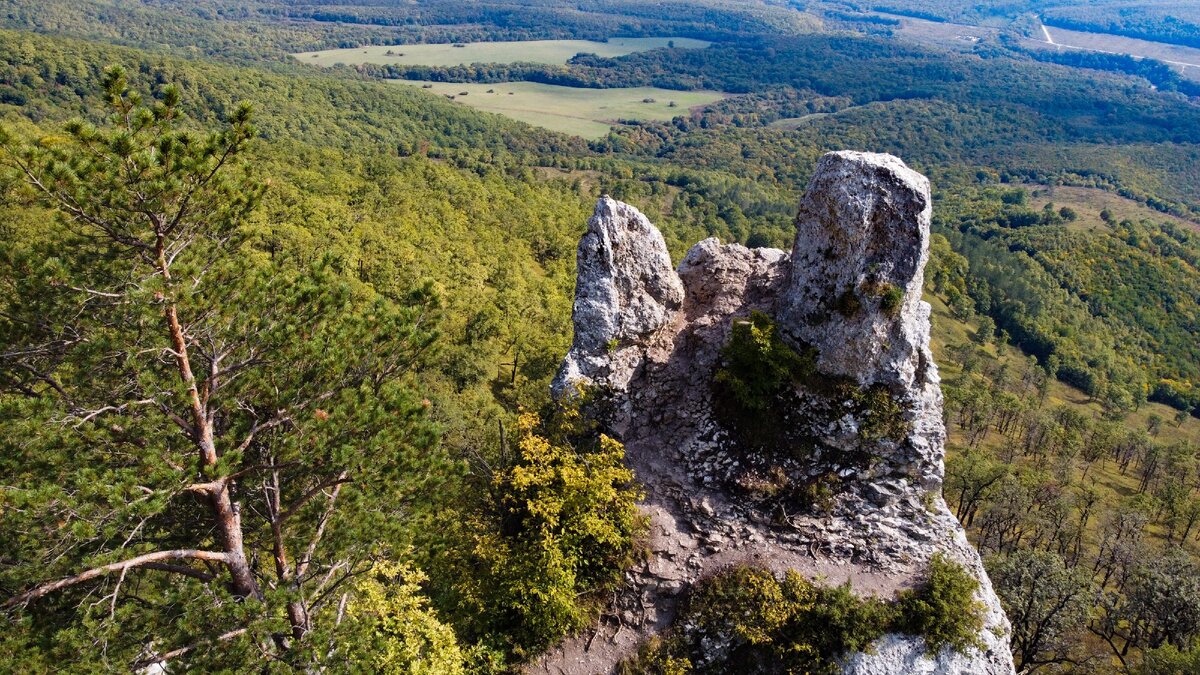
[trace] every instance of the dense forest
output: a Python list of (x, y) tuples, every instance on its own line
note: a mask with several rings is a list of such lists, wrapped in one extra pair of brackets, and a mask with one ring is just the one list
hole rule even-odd
[[(958, 55), (821, 27), (827, 2), (803, 10), (767, 3), (490, 2), (468, 13), (461, 3), (15, 1), (0, 20), (0, 288), (0, 603), (0, 670), (85, 672), (150, 667), (170, 659), (200, 670), (349, 668), (375, 672), (506, 672), (591, 621), (638, 551), (644, 525), (622, 449), (577, 411), (549, 405), (548, 382), (569, 344), (575, 246), (592, 203), (602, 192), (638, 205), (662, 229), (675, 260), (701, 237), (788, 248), (796, 202), (819, 155), (833, 148), (895, 152), (934, 181), (935, 247), (927, 278), (952, 435), (945, 497), (982, 551), (1012, 620), (1018, 664), (1044, 672), (1192, 673), (1200, 660), (1200, 554), (1200, 304), (1200, 112), (1189, 86), (1160, 64), (1132, 59), (1026, 52), (1001, 36)], [(591, 143), (473, 110), (381, 77), (481, 82), (524, 80), (587, 87), (713, 88), (732, 96), (667, 122), (627, 121)], [(292, 61), (287, 52), (365, 44), (613, 36), (688, 36), (716, 41), (708, 50), (656, 50), (608, 60), (583, 54), (560, 66), (491, 64), (438, 68), (363, 66), (323, 70)], [(1063, 5), (1044, 11), (1047, 22), (1189, 44), (1196, 19), (1183, 3)], [(954, 9), (945, 3), (839, 4), (966, 22), (1020, 16), (1027, 2)]]

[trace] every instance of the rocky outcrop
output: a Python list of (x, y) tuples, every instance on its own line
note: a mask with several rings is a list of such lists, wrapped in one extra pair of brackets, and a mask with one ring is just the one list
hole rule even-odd
[(599, 200), (577, 251), (577, 278), (573, 316), (575, 328), (574, 343), (554, 384), (555, 395), (563, 395), (565, 385), (621, 389), (626, 386), (639, 358), (639, 347), (662, 328), (681, 305), (684, 294), (682, 283), (671, 267), (670, 255), (659, 231), (636, 209), (606, 196)]
[[(595, 632), (572, 638), (528, 669), (532, 672), (605, 674), (647, 637), (669, 626), (682, 595), (691, 584), (729, 565), (754, 564), (781, 572), (792, 569), (832, 584), (850, 580), (857, 592), (889, 597), (914, 584), (938, 551), (968, 567), (981, 580), (979, 599), (986, 608), (982, 648), (962, 655), (948, 650), (928, 658), (921, 639), (889, 634), (869, 653), (848, 656), (843, 670), (860, 675), (915, 673), (1013, 673), (1006, 620), (975, 551), (940, 496), (945, 438), (938, 374), (928, 348), (930, 307), (921, 300), (923, 268), (928, 256), (930, 198), (928, 181), (892, 156), (843, 152), (822, 157), (798, 212), (793, 250), (751, 249), (707, 239), (695, 245), (673, 272), (661, 236), (636, 209), (603, 197), (579, 247), (574, 343), (554, 383), (557, 395), (568, 395), (579, 386), (594, 388), (607, 399), (605, 426), (625, 443), (628, 461), (648, 493), (643, 506), (651, 519), (650, 558), (632, 571)], [(791, 385), (770, 414), (746, 423), (730, 420), (714, 380), (734, 324), (757, 312), (773, 318), (784, 341), (815, 360), (815, 375)]]
[(798, 210), (788, 287), (779, 300), (780, 322), (792, 336), (818, 348), (821, 372), (852, 377), (861, 384), (888, 383), (907, 389), (923, 383), (928, 355), (929, 308), (921, 301), (924, 265), (928, 261), (931, 203), (929, 181), (890, 155), (842, 152), (824, 155)]

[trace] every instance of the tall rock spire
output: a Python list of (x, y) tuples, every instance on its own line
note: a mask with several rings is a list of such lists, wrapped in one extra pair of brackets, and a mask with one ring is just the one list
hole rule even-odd
[[(568, 396), (574, 386), (592, 387), (609, 405), (598, 406), (605, 430), (625, 443), (627, 460), (647, 494), (642, 506), (652, 522), (646, 561), (635, 566), (605, 612), (620, 621), (599, 626), (594, 635), (569, 639), (527, 669), (532, 673), (608, 674), (644, 640), (670, 626), (686, 588), (731, 565), (756, 565), (780, 574), (790, 570), (836, 585), (850, 580), (857, 591), (889, 597), (917, 582), (938, 553), (960, 564), (979, 580), (977, 597), (983, 610), (980, 648), (927, 654), (921, 638), (893, 633), (877, 641), (868, 652), (848, 656), (842, 665), (848, 675), (1012, 675), (1007, 621), (976, 552), (941, 497), (945, 436), (938, 372), (929, 351), (930, 307), (920, 299), (930, 236), (931, 201), (928, 180), (890, 155), (843, 152), (824, 155), (797, 212), (794, 250), (752, 249), (710, 238), (695, 245), (673, 272), (662, 236), (637, 209), (605, 197), (600, 200), (579, 247), (573, 345), (554, 383), (556, 396)], [(725, 350), (737, 325), (744, 331), (748, 319), (776, 330), (803, 362), (759, 406), (739, 412), (717, 373), (732, 366)], [(729, 636), (705, 635), (706, 658), (719, 659)]]

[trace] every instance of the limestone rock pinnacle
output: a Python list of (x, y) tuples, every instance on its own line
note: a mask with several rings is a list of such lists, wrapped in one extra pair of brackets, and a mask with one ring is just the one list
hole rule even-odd
[(684, 293), (682, 283), (672, 267), (669, 253), (660, 233), (637, 208), (603, 196), (598, 202), (577, 251), (577, 278), (573, 317), (575, 330), (573, 345), (553, 385), (556, 395), (569, 386), (619, 386), (628, 381), (629, 372), (620, 366), (633, 356), (622, 353), (635, 341), (640, 342), (664, 326), (682, 302)]
[[(1009, 625), (977, 553), (941, 497), (946, 435), (937, 369), (929, 350), (930, 306), (921, 300), (924, 267), (929, 255), (931, 200), (928, 180), (890, 155), (838, 151), (823, 156), (799, 206), (793, 250), (751, 249), (710, 238), (695, 244), (674, 271), (662, 236), (637, 209), (604, 196), (579, 245), (573, 344), (553, 384), (555, 396), (569, 396), (574, 386), (591, 387), (611, 404), (601, 406), (605, 431), (625, 443), (626, 459), (647, 493), (642, 507), (650, 520), (649, 558), (628, 572), (625, 586), (604, 611), (620, 620), (599, 626), (590, 636), (569, 639), (527, 668), (527, 673), (608, 674), (643, 641), (670, 626), (687, 588), (723, 568), (747, 563), (781, 574), (791, 569), (833, 585), (851, 581), (856, 592), (891, 597), (920, 578), (934, 554), (959, 562), (980, 581), (977, 598), (984, 609), (979, 649), (926, 654), (921, 638), (889, 633), (865, 653), (848, 655), (841, 666), (847, 675), (1011, 675), (1014, 669), (1008, 646)], [(732, 416), (717, 379), (734, 326), (757, 314), (766, 315), (795, 350), (816, 365), (784, 383), (768, 407), (751, 418)], [(803, 497), (813, 489), (828, 490), (820, 505)]]
[(788, 287), (780, 301), (780, 322), (791, 336), (819, 349), (821, 372), (853, 377), (861, 384), (888, 383), (910, 388), (924, 375), (927, 353), (930, 307), (921, 300), (924, 267), (929, 255), (931, 200), (928, 180), (891, 155), (852, 152), (827, 153), (820, 161), (799, 208)]

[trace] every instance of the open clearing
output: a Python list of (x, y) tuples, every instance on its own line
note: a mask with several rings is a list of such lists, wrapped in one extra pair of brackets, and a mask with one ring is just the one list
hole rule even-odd
[(879, 16), (899, 20), (901, 24), (894, 29), (898, 35), (920, 43), (951, 49), (963, 50), (972, 48), (982, 39), (998, 32), (994, 27), (976, 26), (943, 22), (938, 22), (882, 12), (875, 12)]
[[(1022, 43), (1028, 47), (1057, 50), (1079, 50), (1155, 59), (1168, 64), (1189, 79), (1200, 81), (1200, 49), (1109, 34), (1078, 31), (1043, 25), (1034, 37), (1023, 38)], [(931, 21), (876, 11), (877, 15), (899, 20), (900, 24), (896, 29), (897, 34), (920, 43), (952, 49), (970, 49), (981, 40), (998, 32), (997, 28)]]
[(710, 42), (687, 38), (651, 38), (611, 38), (606, 42), (582, 40), (552, 40), (373, 46), (299, 53), (292, 55), (302, 62), (323, 66), (342, 64), (353, 65), (366, 63), (432, 66), (451, 66), (478, 63), (500, 63), (529, 62), (545, 64), (564, 64), (578, 53), (589, 53), (604, 57), (616, 57), (636, 52), (669, 47), (695, 49), (707, 47)]
[(708, 104), (723, 98), (725, 94), (709, 91), (679, 91), (646, 87), (598, 89), (568, 87), (527, 82), (487, 84), (430, 82), (407, 80), (389, 80), (404, 85), (417, 86), (481, 110), (497, 113), (537, 126), (590, 139), (597, 139), (606, 135), (613, 123), (620, 119), (651, 120), (667, 120), (685, 114), (689, 108)]
[(1053, 39), (1053, 45), (1040, 41), (1031, 41), (1044, 48), (1077, 49), (1113, 54), (1122, 54), (1138, 57), (1155, 59), (1169, 64), (1189, 79), (1200, 80), (1200, 49), (1162, 43), (1108, 34), (1077, 31), (1049, 26), (1044, 26), (1043, 31)]
[(1200, 224), (1189, 220), (1155, 210), (1138, 202), (1098, 188), (1063, 186), (1050, 187), (1034, 184), (1016, 184), (1030, 192), (1029, 208), (1040, 211), (1048, 202), (1059, 208), (1066, 206), (1077, 211), (1078, 219), (1067, 227), (1076, 230), (1088, 230), (1108, 227), (1099, 216), (1101, 210), (1108, 209), (1117, 222), (1127, 219), (1137, 222), (1148, 220), (1155, 223), (1169, 222), (1200, 233)]

